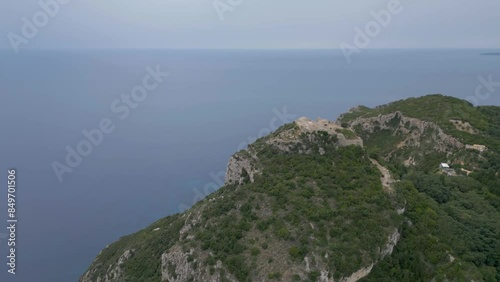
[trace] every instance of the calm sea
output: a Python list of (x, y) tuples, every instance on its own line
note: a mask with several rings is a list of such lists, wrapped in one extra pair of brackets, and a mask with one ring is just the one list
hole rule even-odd
[[(500, 57), (479, 55), (496, 50), (363, 50), (349, 65), (339, 51), (314, 51), (154, 50), (22, 51), (18, 56), (8, 51), (0, 51), (0, 180), (0, 281), (68, 282), (77, 280), (101, 249), (121, 236), (134, 232), (161, 218), (193, 204), (206, 190), (211, 191), (224, 171), (228, 157), (240, 147), (286, 121), (303, 116), (333, 119), (349, 108), (359, 104), (372, 106), (407, 97), (438, 93), (464, 98), (474, 95), (480, 76), (500, 82)], [(17, 276), (6, 276), (6, 180), (8, 168), (16, 168), (18, 180)], [(95, 129), (107, 117), (116, 129), (104, 137), (71, 173), (63, 174), (63, 182), (59, 181), (51, 165), (55, 161), (65, 165), (67, 145), (74, 149), (84, 138), (82, 131)], [(149, 66), (171, 74), (153, 90), (123, 119), (111, 108), (112, 102), (141, 84)], [(500, 88), (488, 98), (482, 99), (479, 103), (500, 105)]]

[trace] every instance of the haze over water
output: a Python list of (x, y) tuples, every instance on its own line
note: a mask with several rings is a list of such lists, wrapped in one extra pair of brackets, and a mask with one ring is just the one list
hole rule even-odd
[[(103, 247), (124, 235), (137, 231), (162, 217), (179, 211), (179, 206), (190, 206), (196, 198), (193, 188), (203, 191), (205, 184), (215, 181), (209, 175), (225, 170), (228, 157), (237, 150), (240, 144), (256, 137), (267, 128), (277, 111), (291, 115), (336, 119), (338, 115), (359, 104), (373, 106), (408, 97), (439, 93), (464, 99), (475, 94), (479, 76), (486, 78), (491, 75), (496, 82), (500, 81), (500, 56), (480, 56), (497, 50), (363, 50), (349, 65), (340, 51), (316, 50), (276, 50), (246, 51), (224, 50), (155, 50), (25, 51), (16, 56), (9, 51), (0, 51), (0, 92), (4, 102), (0, 104), (1, 139), (0, 146), (1, 172), (5, 181), (7, 168), (18, 169), (18, 274), (13, 278), (0, 271), (0, 281), (25, 281), (56, 282), (76, 281)], [(54, 161), (64, 163), (66, 145), (72, 147), (85, 138), (80, 131), (95, 129), (102, 118), (110, 118), (116, 126), (81, 164), (59, 182), (51, 166)], [(148, 65), (154, 68), (158, 65), (171, 75), (122, 121), (110, 108), (111, 102), (141, 83)], [(500, 105), (500, 87), (488, 98), (479, 102), (483, 105)], [(5, 243), (1, 236), (0, 265), (6, 265)], [(5, 203), (5, 185), (3, 185), (0, 199)]]

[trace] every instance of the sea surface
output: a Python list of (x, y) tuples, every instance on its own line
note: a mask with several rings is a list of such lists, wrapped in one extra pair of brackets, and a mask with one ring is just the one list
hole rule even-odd
[[(354, 55), (349, 65), (340, 51), (320, 50), (23, 50), (17, 55), (9, 50), (1, 50), (0, 58), (0, 281), (61, 282), (77, 281), (101, 249), (121, 236), (140, 230), (160, 218), (183, 210), (217, 187), (222, 179), (229, 156), (252, 141), (280, 125), (302, 116), (332, 119), (356, 105), (374, 106), (404, 98), (434, 93), (440, 93), (465, 99), (474, 95), (482, 77), (500, 81), (500, 56), (480, 56), (498, 50), (366, 50)], [(6, 206), (7, 168), (17, 168), (17, 275), (7, 275)], [(60, 182), (52, 166), (54, 162), (66, 165), (67, 146), (75, 150), (85, 137), (81, 131), (98, 128), (102, 120), (111, 121), (114, 131), (104, 136), (70, 173), (64, 173)], [(130, 108), (127, 116), (111, 108), (115, 100), (142, 85), (148, 67), (170, 73), (142, 101)], [(476, 101), (482, 105), (500, 105), (500, 86), (495, 92)]]

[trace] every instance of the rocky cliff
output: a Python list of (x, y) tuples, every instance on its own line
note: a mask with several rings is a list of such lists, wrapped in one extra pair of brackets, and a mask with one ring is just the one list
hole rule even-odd
[[(382, 184), (379, 176), (381, 172), (371, 162), (363, 151), (363, 141), (353, 131), (328, 120), (301, 118), (250, 145), (247, 149), (237, 153), (230, 158), (225, 179), (227, 185), (180, 216), (168, 226), (156, 224), (141, 232), (141, 236), (160, 241), (163, 232), (175, 233), (175, 240), (169, 240), (156, 260), (157, 268), (155, 276), (148, 281), (243, 281), (249, 279), (256, 281), (307, 279), (314, 277), (319, 281), (356, 281), (354, 277), (367, 275), (367, 269), (391, 253), (398, 236), (394, 236), (398, 229), (396, 208)], [(82, 276), (81, 281), (138, 281), (143, 278), (130, 278), (130, 269), (126, 264), (138, 259), (141, 247), (130, 243), (119, 245), (128, 239), (123, 239), (104, 250), (97, 258), (89, 270)], [(365, 235), (372, 243), (360, 242), (354, 232), (361, 232), (364, 220), (357, 211), (347, 211), (350, 202), (364, 202), (368, 205), (375, 200), (379, 201), (383, 206), (365, 206), (366, 210), (378, 211), (380, 216), (370, 219), (370, 223), (380, 221), (377, 228)], [(370, 185), (366, 195), (350, 198), (352, 193), (342, 187), (354, 189)], [(341, 240), (337, 239), (344, 229), (349, 230)], [(338, 259), (345, 266), (333, 266)], [(330, 249), (324, 246), (332, 243)], [(334, 176), (337, 172), (343, 176)]]
[[(81, 278), (80, 282), (131, 281), (323, 281), (425, 281), (436, 280), (463, 281), (496, 279), (495, 250), (475, 242), (472, 237), (500, 246), (495, 234), (500, 234), (498, 226), (500, 195), (494, 188), (500, 168), (495, 164), (498, 157), (495, 147), (497, 137), (487, 132), (495, 132), (476, 120), (465, 121), (460, 115), (442, 117), (414, 111), (409, 105), (427, 105), (432, 100), (464, 106), (463, 102), (445, 97), (427, 96), (416, 101), (412, 99), (375, 108), (357, 107), (335, 120), (301, 118), (258, 140), (229, 159), (224, 186), (185, 212), (161, 219), (142, 231), (122, 238), (104, 249)], [(446, 160), (468, 171), (467, 176), (443, 179), (437, 164)], [(471, 140), (482, 142), (481, 138), (494, 145), (488, 150), (467, 149)], [(472, 114), (495, 128), (500, 122), (490, 120), (479, 111)], [(469, 222), (469, 215), (475, 215), (476, 223)], [(476, 140), (460, 134), (475, 135)], [(467, 213), (459, 205), (467, 205)]]
[[(298, 153), (304, 153), (311, 154), (311, 148), (301, 142), (299, 137), (303, 134), (308, 135), (313, 139), (313, 133), (323, 132), (331, 136), (335, 139), (334, 144), (339, 147), (344, 147), (352, 145), (356, 146), (363, 147), (363, 140), (359, 137), (350, 129), (343, 128), (335, 122), (320, 118), (315, 121), (305, 117), (301, 117), (295, 121), (288, 127), (266, 138), (265, 143), (274, 147), (283, 152), (290, 152), (298, 148)], [(247, 181), (254, 182), (254, 176), (259, 173), (258, 164), (259, 161), (254, 148), (250, 148), (234, 155), (229, 160), (225, 180), (225, 184), (232, 184), (236, 183), (241, 184)], [(319, 147), (317, 152), (324, 154), (324, 148)]]

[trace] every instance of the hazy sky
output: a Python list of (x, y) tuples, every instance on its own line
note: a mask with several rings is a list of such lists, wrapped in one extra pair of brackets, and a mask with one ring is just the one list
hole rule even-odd
[[(356, 26), (362, 29), (373, 19), (371, 11), (377, 12), (387, 8), (388, 3), (394, 0), (375, 0), (369, 1), (349, 0), (190, 0), (65, 0), (70, 2), (60, 6), (52, 18), (29, 39), (22, 34), (24, 16), (31, 22), (35, 14), (42, 23), (44, 19), (39, 11), (43, 11), (38, 1), (4, 1), (0, 11), (0, 48), (11, 48), (11, 41), (14, 35), (25, 38), (19, 48), (168, 48), (338, 48), (341, 42), (353, 44)], [(401, 0), (400, 13), (392, 15), (391, 21), (370, 42), (368, 48), (500, 48), (500, 0), (484, 0), (476, 1), (454, 0), (422, 1)], [(223, 21), (214, 7), (215, 2), (223, 14)], [(41, 2), (49, 2), (57, 0), (41, 0)], [(222, 11), (230, 6), (230, 11)]]

